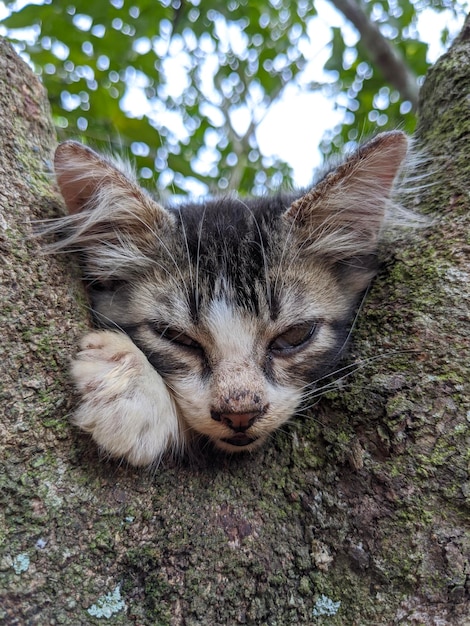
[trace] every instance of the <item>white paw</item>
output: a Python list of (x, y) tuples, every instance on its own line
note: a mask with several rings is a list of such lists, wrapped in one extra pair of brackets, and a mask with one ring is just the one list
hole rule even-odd
[(111, 331), (99, 331), (87, 334), (81, 341), (81, 350), (73, 361), (71, 371), (77, 388), (82, 396), (82, 402), (72, 420), (83, 430), (90, 433), (97, 444), (112, 456), (124, 458), (134, 465), (147, 465), (158, 461), (166, 450), (183, 446), (176, 405), (162, 378), (149, 363), (145, 356), (125, 334)]

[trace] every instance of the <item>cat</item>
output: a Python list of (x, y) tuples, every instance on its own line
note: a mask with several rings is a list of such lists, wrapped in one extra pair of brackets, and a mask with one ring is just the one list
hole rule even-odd
[(290, 420), (318, 381), (333, 370), (349, 337), (352, 320), (362, 296), (377, 271), (377, 250), (383, 234), (401, 213), (394, 200), (394, 188), (409, 149), (409, 138), (400, 131), (385, 132), (364, 144), (305, 192), (286, 192), (267, 197), (243, 199), (231, 196), (163, 207), (139, 186), (131, 170), (124, 164), (98, 154), (75, 141), (60, 143), (54, 156), (57, 181), (69, 213), (49, 228), (59, 236), (52, 249), (74, 252), (80, 264), (98, 329), (85, 335), (70, 370), (82, 401), (72, 418), (76, 425), (90, 434), (101, 449), (136, 466), (157, 464), (165, 453), (182, 453), (192, 440), (202, 437), (228, 453), (251, 451), (262, 445), (276, 429)]

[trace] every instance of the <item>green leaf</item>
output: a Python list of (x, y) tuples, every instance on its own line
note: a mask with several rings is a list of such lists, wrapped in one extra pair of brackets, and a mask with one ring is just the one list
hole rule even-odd
[(330, 57), (324, 66), (325, 70), (337, 70), (343, 66), (343, 57), (346, 47), (342, 35), (340, 28), (332, 28), (331, 53)]
[[(167, 166), (175, 172), (174, 190), (182, 191), (185, 177), (193, 177), (191, 165), (201, 148), (209, 146), (212, 114), (206, 114), (207, 106), (219, 108), (220, 114), (215, 130), (220, 158), (214, 172), (199, 179), (215, 191), (221, 178), (230, 179), (234, 169), (227, 164), (227, 156), (233, 152), (239, 155), (237, 168), (244, 167), (239, 192), (261, 191), (255, 179), (261, 165), (248, 159), (248, 154), (258, 150), (255, 132), (240, 138), (231, 126), (228, 112), (242, 106), (251, 111), (250, 93), (259, 93), (255, 115), (260, 118), (282, 93), (286, 84), (297, 84), (310, 61), (309, 22), (316, 13), (314, 2), (293, 3), (289, 0), (231, 0), (227, 3), (211, 0), (202, 2), (182, 1), (177, 9), (172, 2), (153, 0), (125, 1), (120, 9), (107, 0), (51, 0), (48, 4), (27, 4), (17, 12), (13, 1), (4, 3), (13, 13), (2, 21), (11, 39), (20, 38), (23, 29), (33, 26), (41, 31), (36, 42), (21, 43), (48, 90), (54, 119), (60, 122), (59, 136), (81, 137), (93, 145), (122, 149), (130, 155), (132, 143), (146, 144), (149, 150), (147, 155), (135, 157), (136, 166), (155, 170), (154, 161), (159, 148), (168, 153)], [(401, 100), (393, 101), (379, 111), (374, 110), (377, 95), (385, 85), (376, 67), (366, 78), (360, 70), (364, 63), (370, 66), (370, 54), (361, 41), (355, 47), (358, 57), (349, 65), (344, 65), (346, 46), (341, 29), (334, 26), (324, 71), (335, 72), (336, 82), (328, 87), (345, 115), (345, 122), (339, 129), (328, 132), (322, 145), (325, 152), (338, 150), (353, 137), (384, 129), (379, 123), (387, 118), (387, 127), (414, 128), (414, 114), (400, 114)], [(436, 11), (443, 11), (449, 0), (428, 0), (419, 4), (414, 0), (363, 0), (365, 13), (379, 19), (382, 30), (393, 34), (393, 43), (411, 72), (420, 77), (427, 71), (427, 45), (414, 35), (419, 12), (431, 5)], [(145, 82), (147, 102), (157, 109), (161, 129), (148, 117), (135, 118), (121, 109), (122, 96), (128, 89), (132, 72)], [(291, 173), (287, 165), (276, 161), (266, 169), (266, 190), (283, 180), (289, 185)], [(151, 48), (141, 55), (134, 46), (140, 38), (148, 38)], [(93, 20), (88, 30), (82, 30), (77, 15), (89, 15)], [(462, 0), (451, 5), (453, 13), (462, 15), (464, 4)], [(189, 81), (191, 87), (178, 91), (177, 86)], [(68, 48), (68, 58), (63, 60), (61, 46)], [(442, 37), (447, 42), (448, 32), (443, 26)], [(71, 101), (75, 107), (72, 111), (64, 108)], [(106, 56), (109, 60), (109, 68), (101, 64)]]

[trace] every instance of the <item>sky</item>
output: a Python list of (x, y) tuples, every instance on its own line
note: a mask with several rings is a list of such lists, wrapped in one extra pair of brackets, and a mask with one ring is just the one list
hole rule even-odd
[[(321, 163), (321, 154), (318, 147), (326, 129), (332, 128), (342, 120), (334, 107), (334, 102), (321, 92), (309, 93), (296, 89), (287, 89), (279, 102), (275, 103), (257, 130), (257, 136), (261, 152), (267, 156), (277, 155), (293, 166), (295, 183), (301, 187), (311, 182), (312, 170)], [(354, 29), (345, 25), (344, 18), (325, 0), (318, 0), (315, 4), (319, 15), (312, 20), (317, 50), (308, 76), (313, 80), (324, 81), (325, 77), (322, 72), (314, 69), (323, 67), (323, 62), (328, 56), (327, 46), (330, 38), (329, 31), (330, 27), (336, 26), (348, 29), (350, 36), (355, 37)], [(420, 13), (418, 30), (423, 41), (429, 44), (428, 61), (434, 63), (445, 50), (440, 43), (440, 34), (445, 25), (456, 35), (463, 24), (453, 19), (450, 13), (438, 15), (429, 8)], [(305, 145), (315, 147), (312, 151), (312, 160), (305, 160)]]
[[(321, 162), (321, 154), (318, 147), (325, 132), (341, 122), (340, 112), (336, 111), (333, 100), (319, 91), (313, 92), (306, 87), (310, 81), (324, 82), (329, 79), (323, 72), (322, 68), (329, 55), (330, 27), (341, 27), (344, 35), (354, 42), (358, 37), (353, 27), (347, 24), (343, 18), (327, 0), (316, 0), (315, 5), (318, 15), (310, 21), (311, 40), (315, 46), (309, 64), (304, 72), (303, 85), (289, 84), (280, 99), (273, 104), (259, 125), (256, 132), (259, 147), (264, 156), (278, 156), (293, 167), (295, 184), (299, 186), (307, 185), (311, 181), (312, 172)], [(445, 26), (451, 33), (457, 34), (463, 20), (454, 20), (451, 12), (436, 14), (429, 8), (420, 13), (418, 28), (421, 39), (429, 44), (428, 60), (433, 63), (444, 51), (440, 42), (440, 34)], [(147, 100), (139, 96), (139, 86), (126, 96), (126, 107), (130, 108), (137, 114), (146, 114), (144, 110), (138, 111), (140, 104)], [(6, 13), (5, 5), (0, 1), (0, 20)], [(22, 4), (27, 4), (27, 0), (18, 0)], [(170, 119), (168, 123), (177, 124), (175, 120)], [(240, 118), (240, 125), (243, 126), (244, 120)], [(466, 9), (470, 8), (469, 1)]]
[[(329, 56), (330, 28), (341, 27), (344, 36), (349, 39), (350, 46), (356, 42), (358, 37), (355, 30), (327, 0), (316, 0), (315, 5), (318, 15), (309, 21), (310, 41), (309, 46), (316, 46), (311, 52), (311, 59), (303, 73), (303, 85), (288, 84), (280, 99), (273, 104), (257, 128), (256, 134), (261, 153), (265, 156), (277, 156), (293, 168), (295, 185), (301, 187), (308, 185), (311, 181), (312, 173), (323, 161), (319, 146), (325, 132), (341, 122), (341, 114), (336, 110), (333, 100), (320, 91), (313, 92), (307, 87), (310, 82), (328, 83), (331, 79), (322, 69)], [(445, 50), (440, 41), (441, 32), (445, 26), (455, 35), (459, 32), (464, 18), (459, 21), (454, 19), (451, 12), (437, 14), (429, 8), (420, 13), (418, 28), (421, 39), (429, 44), (428, 59), (432, 64)], [(131, 91), (126, 98), (127, 106), (138, 112), (139, 104), (146, 99)], [(240, 130), (246, 122), (240, 118)], [(177, 67), (171, 73), (177, 77)], [(199, 190), (194, 189), (196, 196)], [(466, 9), (470, 9), (469, 1)]]

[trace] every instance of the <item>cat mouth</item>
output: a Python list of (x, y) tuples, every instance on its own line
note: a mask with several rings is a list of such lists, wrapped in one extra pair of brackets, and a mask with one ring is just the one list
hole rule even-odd
[(247, 446), (255, 442), (257, 438), (250, 437), (243, 433), (239, 433), (230, 438), (224, 438), (220, 440), (223, 442), (234, 446), (241, 447)]

